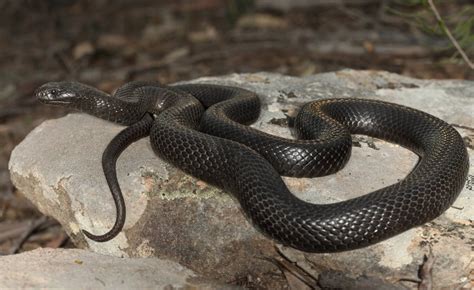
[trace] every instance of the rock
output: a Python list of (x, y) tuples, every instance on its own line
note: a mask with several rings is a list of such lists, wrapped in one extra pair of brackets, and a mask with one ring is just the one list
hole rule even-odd
[(144, 258), (126, 259), (98, 254), (78, 249), (39, 249), (21, 254), (0, 257), (0, 289), (118, 289), (204, 289), (234, 289), (236, 288), (204, 280), (191, 270), (184, 267), (174, 262), (152, 258)]
[[(103, 254), (132, 257), (162, 257), (178, 262), (200, 274), (226, 281), (234, 281), (250, 274), (255, 275), (274, 272), (277, 268), (265, 258), (277, 257), (273, 241), (269, 240), (252, 227), (242, 214), (239, 205), (226, 193), (184, 174), (162, 161), (154, 155), (147, 139), (139, 141), (126, 150), (118, 161), (118, 175), (125, 197), (127, 208), (127, 218), (124, 231), (110, 242), (98, 243), (84, 239), (80, 229), (86, 229), (96, 234), (104, 233), (112, 226), (115, 216), (114, 207), (101, 168), (101, 154), (108, 143), (123, 127), (82, 114), (72, 114), (60, 119), (46, 121), (29, 134), (13, 151), (9, 166), (13, 182), (42, 212), (60, 221), (76, 245)], [(332, 97), (353, 97), (378, 99), (402, 104), (428, 112), (454, 125), (466, 140), (471, 156), (474, 136), (473, 102), (474, 82), (464, 81), (419, 80), (385, 72), (344, 70), (300, 78), (265, 73), (245, 74), (203, 78), (193, 81), (240, 86), (258, 92), (262, 97), (264, 107), (261, 117), (253, 126), (269, 133), (290, 137), (285, 114), (293, 114), (302, 104), (314, 99)], [(436, 258), (433, 270), (433, 277), (435, 286), (451, 288), (466, 282), (472, 254), (474, 204), (473, 200), (473, 169), (471, 165), (470, 180), (452, 208), (434, 221), (367, 248), (334, 254), (310, 254), (279, 246), (281, 253), (317, 277), (320, 273), (329, 271), (342, 272), (353, 278), (365, 277), (394, 282), (407, 277), (417, 278), (418, 269), (430, 246)], [(405, 176), (415, 166), (417, 159), (415, 154), (394, 144), (362, 136), (356, 136), (351, 160), (345, 168), (332, 176), (310, 179), (285, 178), (286, 183), (299, 198), (316, 203), (329, 203), (352, 198), (396, 182)]]

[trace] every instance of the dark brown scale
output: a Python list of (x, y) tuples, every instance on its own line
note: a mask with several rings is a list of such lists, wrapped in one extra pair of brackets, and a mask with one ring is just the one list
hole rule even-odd
[[(265, 233), (281, 243), (307, 252), (334, 252), (354, 249), (370, 245), (433, 219), (445, 211), (454, 201), (462, 189), (468, 170), (468, 155), (462, 139), (455, 129), (443, 121), (423, 112), (402, 106), (379, 101), (356, 99), (328, 99), (312, 102), (303, 106), (295, 121), (295, 129), (302, 140), (288, 140), (266, 134), (243, 125), (253, 122), (258, 116), (260, 108), (258, 97), (253, 93), (239, 88), (211, 85), (182, 85), (164, 88), (149, 84), (132, 84), (116, 93), (124, 100), (128, 94), (135, 94), (129, 101), (135, 103), (143, 98), (154, 105), (137, 115), (152, 111), (156, 117), (149, 133), (153, 149), (161, 157), (191, 175), (229, 191), (238, 199), (244, 211), (255, 225)], [(350, 155), (351, 145), (350, 134), (364, 134), (383, 139), (405, 146), (420, 156), (420, 162), (406, 178), (395, 184), (353, 199), (337, 203), (320, 205), (304, 202), (290, 193), (279, 175), (300, 176), (319, 176), (333, 173), (345, 165)], [(121, 230), (115, 226), (112, 231), (102, 236), (89, 235), (92, 239), (102, 241), (110, 239)], [(121, 120), (124, 109), (108, 113)], [(96, 116), (98, 108), (79, 107), (87, 112), (92, 111)], [(127, 145), (133, 138), (112, 141)], [(113, 196), (120, 194), (119, 189), (111, 187)], [(116, 150), (115, 155), (104, 159), (114, 159), (122, 150)], [(141, 130), (143, 136), (143, 129), (129, 128), (131, 133)], [(110, 175), (111, 167), (104, 167), (104, 171)], [(62, 84), (59, 88), (68, 88), (68, 84)]]

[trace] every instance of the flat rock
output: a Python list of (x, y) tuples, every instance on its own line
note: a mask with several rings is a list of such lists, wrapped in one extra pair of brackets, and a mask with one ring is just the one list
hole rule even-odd
[(206, 281), (201, 278), (194, 272), (174, 262), (162, 260), (155, 258), (140, 258), (126, 259), (103, 255), (80, 249), (39, 249), (20, 254), (0, 257), (0, 289), (125, 289), (228, 289), (236, 289), (236, 288)]
[[(249, 274), (268, 273), (276, 270), (275, 266), (261, 257), (276, 257), (275, 244), (257, 231), (244, 217), (237, 202), (224, 192), (186, 175), (155, 156), (147, 139), (140, 140), (127, 149), (118, 161), (118, 177), (124, 193), (127, 207), (127, 218), (124, 230), (117, 238), (105, 243), (98, 243), (85, 239), (80, 230), (85, 229), (96, 234), (104, 233), (114, 224), (115, 210), (101, 167), (101, 154), (108, 143), (123, 127), (82, 114), (71, 114), (60, 119), (46, 121), (35, 129), (13, 151), (9, 166), (12, 179), (17, 188), (44, 213), (57, 219), (64, 227), (76, 245), (99, 253), (129, 257), (162, 257), (178, 262), (200, 274), (226, 281), (238, 279)], [(472, 164), (474, 131), (474, 82), (450, 80), (419, 80), (385, 72), (344, 70), (300, 78), (265, 73), (243, 74), (203, 78), (191, 82), (223, 84), (243, 87), (259, 93), (264, 104), (261, 116), (253, 127), (276, 135), (292, 137), (286, 125), (286, 114), (292, 115), (302, 104), (315, 99), (333, 97), (352, 97), (378, 99), (406, 105), (432, 114), (452, 124), (466, 140)], [(434, 221), (367, 248), (334, 254), (310, 254), (279, 246), (280, 252), (316, 276), (325, 271), (341, 271), (353, 277), (370, 276), (394, 282), (403, 277), (417, 278), (418, 268), (430, 246), (436, 258), (432, 274), (436, 287), (452, 287), (466, 283), (472, 258), (474, 204), (473, 199), (474, 170), (471, 165), (469, 179), (463, 191), (453, 206), (444, 214)], [(355, 136), (352, 156), (347, 166), (336, 174), (321, 178), (305, 179), (285, 178), (286, 185), (300, 198), (313, 203), (330, 203), (356, 197), (396, 182), (406, 176), (418, 161), (416, 155), (400, 146), (363, 136)]]

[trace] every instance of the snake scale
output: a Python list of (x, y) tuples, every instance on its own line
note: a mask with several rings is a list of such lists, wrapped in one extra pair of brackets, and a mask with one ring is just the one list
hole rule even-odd
[[(122, 228), (125, 220), (125, 207), (115, 171), (115, 162), (122, 151), (134, 141), (149, 135), (153, 150), (157, 155), (185, 172), (233, 194), (239, 202), (244, 212), (257, 228), (280, 243), (308, 252), (334, 252), (356, 249), (373, 244), (434, 219), (450, 207), (462, 189), (468, 172), (468, 154), (462, 138), (452, 126), (429, 114), (404, 106), (375, 100), (348, 98), (334, 98), (314, 101), (303, 105), (293, 123), (299, 140), (290, 140), (270, 135), (247, 126), (259, 117), (260, 103), (257, 94), (241, 88), (207, 84), (193, 84), (166, 86), (153, 82), (134, 81), (119, 88), (114, 95), (109, 95), (92, 87), (74, 82), (50, 82), (37, 89), (36, 95), (41, 102), (74, 108), (100, 118), (128, 126), (110, 142), (103, 155), (103, 168), (117, 208), (117, 215), (114, 227), (107, 234), (95, 235), (85, 231), (86, 236), (97, 241), (107, 241), (116, 236)], [(420, 157), (418, 164), (405, 178), (397, 183), (350, 200), (329, 204), (312, 204), (300, 200), (289, 191), (281, 176), (308, 177), (322, 176), (334, 173), (347, 163), (351, 152), (351, 134), (364, 134), (396, 143), (413, 151)]]

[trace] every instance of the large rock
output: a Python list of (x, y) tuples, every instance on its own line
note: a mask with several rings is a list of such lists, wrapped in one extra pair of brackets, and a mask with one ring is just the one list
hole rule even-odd
[[(42, 212), (59, 220), (77, 245), (101, 253), (118, 256), (141, 257), (157, 256), (174, 260), (202, 274), (225, 280), (233, 280), (251, 273), (265, 273), (275, 270), (274, 265), (261, 257), (272, 257), (276, 255), (274, 243), (255, 230), (244, 217), (237, 202), (226, 193), (184, 174), (155, 156), (152, 151), (148, 139), (141, 140), (127, 149), (118, 162), (118, 175), (125, 197), (127, 208), (127, 218), (124, 230), (115, 240), (104, 243), (98, 243), (85, 239), (80, 230), (86, 229), (96, 234), (104, 233), (112, 226), (115, 216), (114, 206), (101, 169), (101, 154), (108, 143), (123, 127), (82, 114), (72, 114), (60, 119), (47, 121), (35, 129), (14, 151), (9, 165), (13, 182)], [(474, 82), (419, 80), (388, 73), (346, 70), (300, 78), (265, 73), (234, 75), (211, 78), (202, 78), (193, 82), (224, 84), (243, 87), (258, 92), (262, 97), (264, 107), (261, 117), (253, 126), (259, 129), (276, 135), (291, 136), (285, 124), (287, 114), (293, 114), (302, 104), (314, 99), (332, 97), (353, 97), (378, 99), (406, 105), (428, 112), (454, 125), (464, 137), (471, 156), (474, 136)], [(342, 271), (353, 276), (369, 275), (394, 281), (401, 277), (415, 278), (424, 255), (430, 246), (436, 258), (433, 271), (435, 285), (449, 287), (466, 282), (472, 255), (474, 205), (472, 201), (473, 171), (471, 166), (469, 182), (451, 209), (434, 221), (367, 248), (335, 254), (307, 254), (293, 249), (281, 247), (282, 253), (316, 276), (324, 270)], [(299, 198), (316, 203), (329, 203), (352, 198), (396, 182), (407, 174), (417, 162), (417, 156), (404, 148), (372, 138), (357, 136), (349, 165), (336, 174), (322, 178), (306, 179), (284, 178), (290, 188)]]
[(236, 288), (204, 280), (191, 270), (184, 267), (174, 262), (150, 258), (121, 259), (117, 257), (107, 256), (78, 249), (39, 249), (15, 255), (0, 257), (0, 289), (135, 289), (236, 289)]

